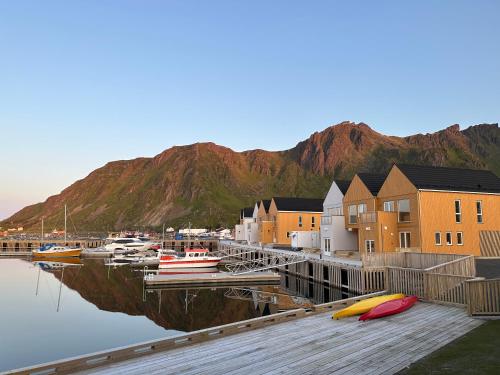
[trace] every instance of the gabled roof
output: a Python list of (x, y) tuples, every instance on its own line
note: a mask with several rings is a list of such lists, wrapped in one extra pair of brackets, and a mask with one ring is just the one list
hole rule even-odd
[(264, 206), (264, 207), (266, 214), (269, 210), (270, 204), (271, 204), (271, 200), (262, 200), (261, 202)]
[(276, 205), (278, 211), (292, 211), (315, 212), (323, 212), (323, 199), (303, 198), (279, 197), (274, 197), (273, 199)]
[(240, 217), (243, 218), (250, 218), (254, 215), (253, 214), (254, 207), (246, 207), (242, 209), (241, 209), (240, 213)]
[(387, 176), (387, 175), (382, 174), (364, 173), (358, 173), (357, 176), (361, 179), (365, 186), (366, 186), (373, 196), (377, 195), (385, 180)]
[(339, 189), (342, 193), (344, 195), (345, 195), (350, 185), (351, 181), (352, 180), (334, 180)]
[(496, 193), (500, 193), (500, 180), (493, 172), (486, 170), (479, 170), (455, 168), (427, 166), (423, 166), (400, 164), (395, 164), (417, 189), (441, 190), (448, 191), (481, 192)]

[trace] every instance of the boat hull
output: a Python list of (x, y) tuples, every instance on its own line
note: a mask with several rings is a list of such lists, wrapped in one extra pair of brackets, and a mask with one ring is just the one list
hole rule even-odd
[(412, 307), (419, 299), (415, 296), (409, 296), (403, 298), (385, 302), (375, 307), (368, 312), (361, 315), (359, 319), (361, 321), (363, 321), (371, 319), (375, 319), (397, 314), (405, 311)]
[(159, 267), (161, 269), (175, 269), (179, 268), (183, 269), (190, 268), (212, 268), (216, 267), (220, 263), (220, 259), (215, 259), (211, 260), (206, 260), (170, 260), (164, 261), (160, 260)]
[(401, 299), (406, 296), (403, 294), (394, 294), (390, 295), (387, 295), (369, 298), (356, 303), (350, 306), (336, 312), (332, 315), (332, 319), (337, 319), (359, 315), (363, 314), (369, 311), (373, 308), (385, 302), (397, 299)]
[(74, 257), (78, 257), (80, 256), (83, 249), (68, 249), (70, 250), (59, 251), (61, 250), (53, 251), (49, 250), (41, 251), (36, 250), (32, 252), (32, 255), (37, 258), (61, 258)]

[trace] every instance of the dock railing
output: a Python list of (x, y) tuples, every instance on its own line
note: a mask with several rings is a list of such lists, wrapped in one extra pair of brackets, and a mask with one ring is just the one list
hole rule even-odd
[(500, 279), (487, 279), (475, 278), (466, 281), (465, 284), (467, 303), (467, 311), (470, 316), (496, 315), (500, 315)]

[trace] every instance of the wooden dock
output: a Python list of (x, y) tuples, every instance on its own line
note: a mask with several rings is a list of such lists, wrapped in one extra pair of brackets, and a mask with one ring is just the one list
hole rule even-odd
[(144, 279), (144, 283), (147, 288), (162, 287), (160, 288), (179, 287), (215, 286), (238, 286), (261, 285), (280, 285), (280, 275), (273, 272), (258, 272), (241, 275), (236, 275), (225, 272), (220, 272), (216, 273), (204, 273), (194, 274), (146, 275)]
[(481, 320), (468, 317), (461, 308), (419, 302), (415, 307), (405, 313), (388, 318), (365, 322), (359, 322), (356, 317), (335, 321), (330, 318), (330, 313), (323, 313), (214, 340), (104, 366), (83, 372), (85, 374), (204, 374), (208, 373), (243, 374), (388, 374), (395, 373), (421, 358), (461, 336), (481, 324)]

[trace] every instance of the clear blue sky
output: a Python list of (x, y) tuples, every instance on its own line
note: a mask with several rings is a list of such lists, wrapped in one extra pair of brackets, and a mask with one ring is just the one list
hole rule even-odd
[(400, 135), (434, 131), (454, 123), (460, 123), (463, 127), (482, 122), (498, 122), (500, 113), (500, 32), (498, 26), (500, 1), (312, 1), (158, 1), (138, 0), (26, 1), (0, 1), (0, 159), (2, 182), (0, 186), (0, 219), (27, 204), (41, 201), (111, 160), (154, 155), (171, 146), (199, 141), (212, 141), (239, 150), (258, 148), (274, 150), (289, 148), (312, 133), (344, 120), (364, 121), (382, 133)]

